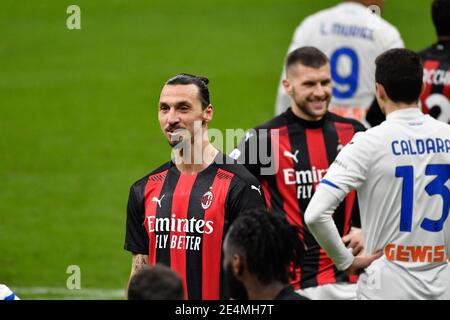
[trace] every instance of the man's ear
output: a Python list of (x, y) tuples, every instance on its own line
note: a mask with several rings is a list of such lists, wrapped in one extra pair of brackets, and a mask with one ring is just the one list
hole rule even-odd
[(232, 260), (231, 265), (233, 274), (237, 277), (240, 278), (243, 273), (244, 265), (242, 257), (238, 254), (234, 254)]
[(292, 95), (292, 86), (289, 80), (287, 79), (283, 79), (282, 82), (282, 84), (287, 94), (290, 96)]
[(382, 84), (378, 83), (375, 83), (376, 89), (376, 96), (378, 100), (385, 101), (386, 99), (386, 93), (384, 88)]
[(210, 104), (203, 110), (203, 116), (202, 125), (204, 125), (208, 123), (212, 120), (213, 116), (213, 106), (214, 105)]

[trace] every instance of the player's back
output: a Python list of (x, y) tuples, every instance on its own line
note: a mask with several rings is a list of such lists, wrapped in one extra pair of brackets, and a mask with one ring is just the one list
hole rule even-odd
[[(371, 164), (368, 170), (365, 183), (358, 190), (361, 212), (361, 221), (365, 236), (366, 249), (370, 252), (384, 250), (384, 256), (369, 267), (366, 274), (373, 275), (372, 279), (362, 279), (362, 295), (368, 298), (396, 299), (439, 298), (449, 293), (450, 272), (448, 268), (447, 257), (450, 253), (450, 225), (447, 218), (450, 204), (450, 191), (448, 185), (450, 174), (450, 126), (421, 113), (418, 109), (409, 109), (394, 112), (381, 125), (366, 131), (366, 142), (370, 147)], [(378, 285), (385, 296), (377, 296), (376, 289)], [(402, 295), (398, 297), (398, 289), (400, 285), (402, 289)]]
[[(301, 46), (311, 46), (316, 47), (325, 53), (330, 60), (331, 72), (333, 83), (333, 92), (330, 110), (342, 116), (353, 118), (364, 122), (366, 112), (374, 98), (375, 59), (380, 54), (388, 49), (396, 47), (403, 47), (403, 43), (397, 29), (377, 15), (372, 13), (369, 9), (358, 3), (346, 2), (322, 11), (308, 17), (300, 24), (295, 33), (289, 51), (290, 52)], [(280, 103), (289, 104), (280, 97), (282, 88), (280, 86), (276, 112), (281, 113)]]

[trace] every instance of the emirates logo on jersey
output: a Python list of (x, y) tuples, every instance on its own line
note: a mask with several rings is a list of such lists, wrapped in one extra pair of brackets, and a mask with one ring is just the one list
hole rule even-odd
[(213, 191), (208, 191), (202, 196), (201, 201), (201, 205), (204, 210), (208, 209), (211, 206), (214, 196), (212, 192)]

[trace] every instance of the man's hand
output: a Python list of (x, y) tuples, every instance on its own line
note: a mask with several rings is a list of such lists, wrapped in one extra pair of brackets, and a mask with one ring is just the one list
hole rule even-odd
[(351, 276), (357, 274), (359, 270), (366, 268), (375, 260), (379, 258), (383, 255), (383, 251), (379, 251), (371, 255), (362, 254), (358, 256), (355, 256), (355, 257), (351, 266), (345, 270), (345, 272), (347, 276)]
[(357, 256), (364, 249), (363, 238), (362, 230), (359, 228), (352, 227), (349, 233), (343, 237), (342, 236), (342, 240), (347, 247), (348, 248), (352, 248), (352, 252), (354, 256)]

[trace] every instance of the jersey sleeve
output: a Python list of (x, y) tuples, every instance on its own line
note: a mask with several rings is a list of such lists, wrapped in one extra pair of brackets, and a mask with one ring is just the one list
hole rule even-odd
[(235, 184), (232, 188), (229, 195), (228, 201), (229, 213), (229, 217), (233, 220), (241, 213), (253, 209), (267, 209), (264, 196), (263, 189), (255, 177), (251, 178), (253, 179), (248, 179), (248, 181), (238, 178)]
[(140, 197), (136, 186), (132, 186), (130, 190), (127, 208), (126, 229), (125, 244), (124, 246), (125, 250), (135, 253), (148, 255), (149, 246), (149, 240), (147, 232), (144, 226), (145, 213), (143, 200), (141, 195)]

